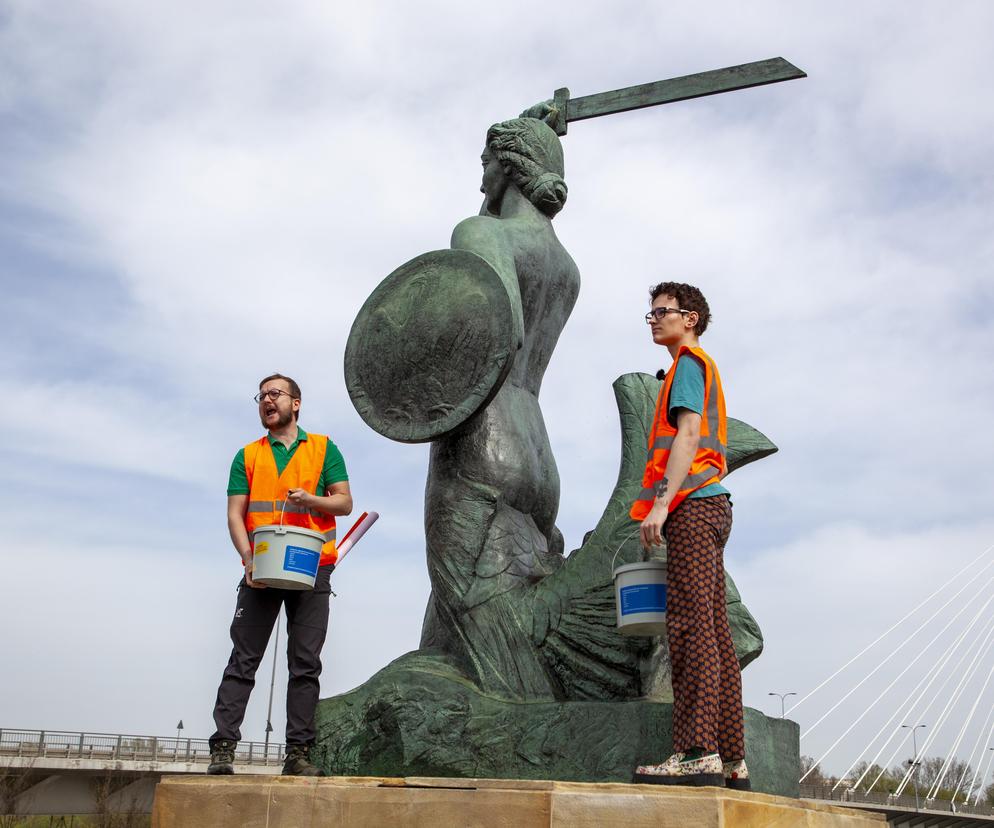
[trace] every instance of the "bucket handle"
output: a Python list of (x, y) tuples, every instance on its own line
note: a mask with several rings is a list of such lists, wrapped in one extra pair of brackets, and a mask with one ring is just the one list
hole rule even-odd
[(642, 525), (638, 525), (631, 533), (626, 536), (616, 550), (612, 558), (611, 567), (612, 577), (614, 572), (616, 559), (621, 550), (628, 541), (636, 534), (640, 531)]

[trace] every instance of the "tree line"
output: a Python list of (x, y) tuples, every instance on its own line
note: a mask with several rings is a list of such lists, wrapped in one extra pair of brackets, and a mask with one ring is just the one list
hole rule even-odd
[[(844, 777), (843, 786), (850, 787), (862, 776), (858, 789), (862, 794), (877, 779), (870, 792), (894, 794), (911, 766), (911, 759), (886, 770), (877, 764), (870, 765), (865, 761), (860, 762)], [(968, 763), (953, 759), (936, 794), (935, 799), (950, 801), (955, 793), (957, 802), (962, 802), (976, 771)], [(923, 757), (919, 760), (916, 777), (911, 778), (902, 795), (914, 795), (915, 780), (922, 797), (928, 792), (940, 777), (947, 757)], [(801, 775), (810, 772), (804, 780), (804, 784), (834, 787), (839, 781), (839, 776), (825, 775), (812, 756), (801, 756)], [(994, 782), (985, 786), (978, 802), (994, 807)], [(971, 805), (976, 795), (976, 789), (970, 795)], [(978, 780), (978, 784), (982, 784), (984, 780)]]

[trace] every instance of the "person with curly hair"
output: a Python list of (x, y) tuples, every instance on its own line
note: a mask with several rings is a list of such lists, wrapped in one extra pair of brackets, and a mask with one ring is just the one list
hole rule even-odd
[(662, 282), (650, 290), (651, 308), (646, 316), (655, 344), (666, 347), (674, 362), (664, 376), (649, 437), (649, 451), (641, 491), (629, 514), (640, 523), (641, 545), (647, 550), (666, 542), (667, 576), (667, 630), (673, 689), (673, 754), (662, 764), (638, 766), (634, 781), (654, 784), (721, 785), (742, 790), (750, 787), (745, 755), (741, 678), (726, 611), (723, 551), (733, 522), (729, 491), (720, 482), (727, 472), (727, 420), (720, 376), (712, 358), (700, 346), (699, 337), (706, 331), (712, 314), (700, 289), (684, 283)]

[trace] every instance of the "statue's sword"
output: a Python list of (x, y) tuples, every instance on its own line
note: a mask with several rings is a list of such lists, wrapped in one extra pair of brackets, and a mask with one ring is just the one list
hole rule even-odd
[(565, 135), (570, 122), (647, 107), (806, 77), (806, 73), (780, 57), (654, 82), (571, 99), (568, 87), (556, 90), (552, 102), (552, 110), (545, 119), (559, 135)]

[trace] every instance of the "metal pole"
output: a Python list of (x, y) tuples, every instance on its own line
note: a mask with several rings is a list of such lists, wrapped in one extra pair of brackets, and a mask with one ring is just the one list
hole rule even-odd
[(913, 746), (914, 755), (912, 761), (912, 775), (914, 782), (916, 806), (916, 813), (919, 809), (919, 792), (917, 780), (917, 774), (920, 763), (918, 759), (916, 740), (916, 730), (919, 728), (926, 728), (927, 724), (919, 724), (914, 726), (902, 724), (902, 729), (907, 728), (912, 730)]
[(271, 716), (275, 681), (276, 665), (276, 661), (280, 631), (280, 614), (277, 615), (276, 631), (274, 641), (274, 646), (272, 670), (271, 683), (268, 704), (264, 753), (268, 762), (268, 747), (271, 731), (272, 733)]
[(772, 692), (769, 692), (768, 695), (772, 696), (776, 696), (780, 698), (781, 704), (781, 718), (785, 718), (785, 698), (794, 695), (798, 694), (795, 692), (789, 692), (784, 694)]

